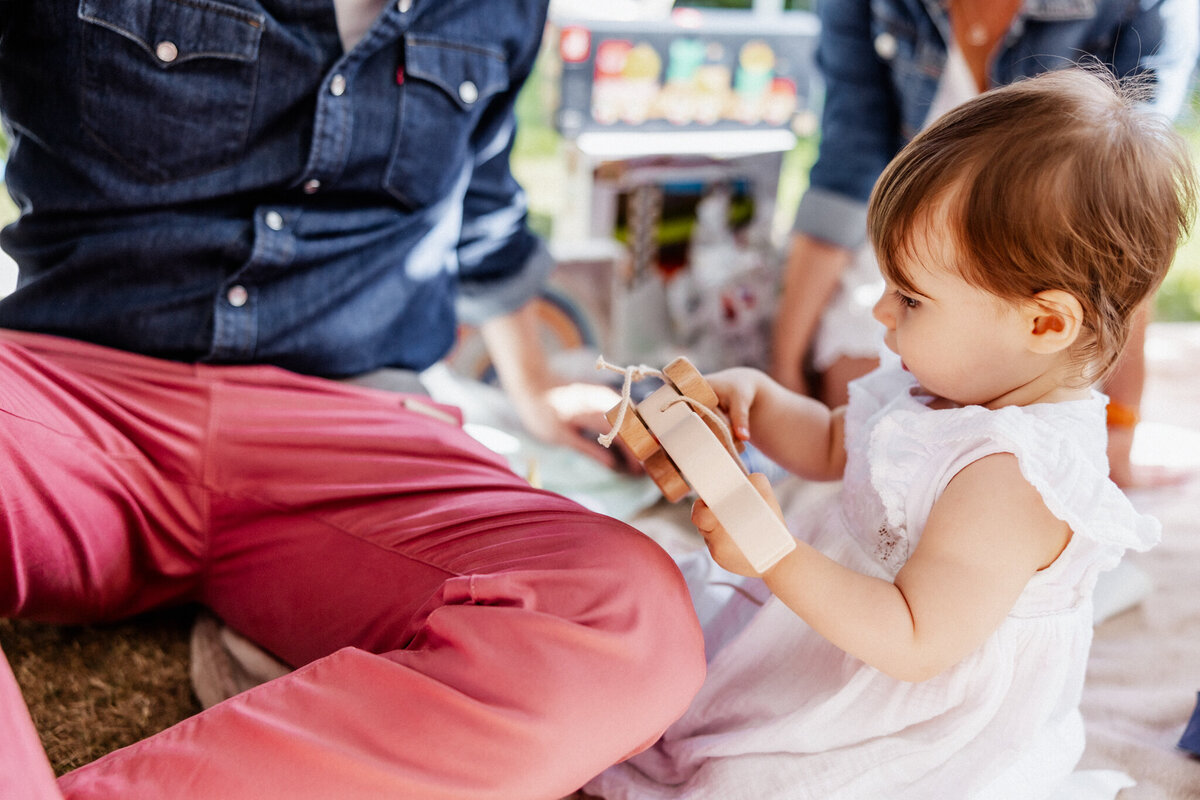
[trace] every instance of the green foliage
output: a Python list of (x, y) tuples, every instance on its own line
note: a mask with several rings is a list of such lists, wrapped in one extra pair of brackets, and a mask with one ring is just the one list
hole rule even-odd
[[(1194, 222), (1191, 237), (1183, 243), (1177, 253), (1171, 269), (1156, 297), (1156, 319), (1163, 321), (1200, 321), (1200, 229), (1200, 223)], [(1200, 91), (1193, 90), (1191, 108), (1179, 124), (1178, 128), (1190, 145), (1195, 158), (1200, 162), (1200, 116), (1197, 112), (1200, 107)]]

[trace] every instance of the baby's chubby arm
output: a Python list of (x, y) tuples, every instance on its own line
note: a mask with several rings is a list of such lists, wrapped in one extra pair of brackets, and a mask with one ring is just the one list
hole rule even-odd
[[(990, 637), (1011, 610), (1024, 587), (1037, 571), (1053, 562), (1069, 542), (1072, 533), (1066, 523), (1051, 514), (1034, 488), (1021, 476), (1015, 456), (1001, 453), (980, 459), (958, 473), (935, 504), (917, 547), (893, 582), (857, 573), (833, 561), (803, 542), (760, 576), (775, 595), (833, 644), (892, 677), (908, 681), (925, 681), (957, 663)], [(725, 568), (743, 575), (754, 575), (706, 506), (698, 500), (691, 515), (715, 560)], [(751, 480), (778, 513), (768, 482), (757, 474)]]
[(787, 389), (758, 369), (739, 367), (705, 375), (706, 379), (718, 396), (721, 409), (729, 416), (734, 438), (751, 442), (773, 461), (793, 473), (810, 480), (836, 480), (841, 478), (845, 465), (843, 430), (843, 409), (832, 410), (820, 402)]

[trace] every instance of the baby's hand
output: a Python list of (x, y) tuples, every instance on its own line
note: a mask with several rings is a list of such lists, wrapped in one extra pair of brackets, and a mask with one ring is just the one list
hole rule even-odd
[[(698, 498), (692, 506), (691, 521), (703, 537), (712, 557), (717, 564), (729, 572), (748, 577), (760, 577), (761, 573), (756, 571), (704, 501)], [(760, 473), (754, 473), (749, 476), (749, 480), (757, 491), (762, 495), (776, 515), (782, 519), (782, 511), (766, 476)]]
[(749, 441), (751, 437), (749, 422), (750, 410), (760, 385), (759, 381), (765, 376), (755, 368), (737, 367), (706, 375), (705, 379), (710, 385), (718, 397), (721, 409), (728, 415), (734, 437), (740, 441)]

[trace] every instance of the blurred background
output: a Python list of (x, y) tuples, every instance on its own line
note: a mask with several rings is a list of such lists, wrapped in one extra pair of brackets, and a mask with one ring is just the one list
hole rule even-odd
[[(678, 268), (679, 242), (690, 241), (699, 221), (678, 206), (689, 185), (703, 194), (706, 168), (693, 162), (690, 182), (685, 160), (697, 154), (742, 161), (732, 166), (734, 195), (729, 220), (739, 240), (764, 233), (762, 229), (744, 230), (750, 218), (767, 214), (769, 245), (781, 249), (816, 153), (820, 87), (811, 69), (811, 38), (816, 32), (811, 0), (633, 0), (602, 4), (564, 0), (552, 3), (552, 23), (536, 73), (523, 94), (514, 168), (529, 192), (534, 226), (570, 256), (566, 242), (603, 234), (606, 218), (597, 210), (615, 177), (624, 190), (635, 194), (638, 183), (652, 180), (646, 164), (677, 165), (674, 175), (661, 174), (663, 195), (651, 236), (660, 247), (658, 268), (670, 275)], [(774, 58), (772, 84), (795, 88), (796, 110), (785, 120), (768, 115), (751, 122), (725, 119), (715, 123), (684, 112), (672, 121), (670, 99), (647, 112), (628, 100), (622, 110), (606, 109), (606, 71), (604, 45), (621, 43), (626, 83), (638, 80), (638, 73), (656, 74), (660, 102), (674, 82), (704, 83), (704, 70), (722, 59), (713, 57), (713, 49), (725, 48), (735, 94), (753, 88), (743, 73), (748, 56), (756, 55), (762, 65)], [(1200, 235), (1183, 246), (1157, 299), (1158, 321), (1200, 321)], [(632, 198), (621, 197), (614, 215), (613, 236), (641, 259), (637, 213), (645, 213)], [(1176, 124), (1200, 158), (1200, 93), (1193, 87), (1190, 102)], [(591, 76), (591, 117), (583, 124), (571, 117), (588, 111), (570, 74), (574, 57)], [(675, 67), (689, 58), (688, 42), (699, 41), (708, 52), (689, 77)], [(575, 216), (581, 187), (592, 189), (590, 227), (582, 226)], [(789, 131), (791, 138), (751, 141), (751, 135), (769, 128)], [(767, 149), (780, 146), (776, 169), (769, 155), (746, 155), (756, 147)], [(582, 55), (582, 36), (571, 37), (578, 27), (590, 32), (591, 54)], [(764, 42), (768, 49), (747, 54), (743, 47)], [(596, 172), (590, 184), (578, 174), (591, 166)], [(752, 180), (772, 182), (773, 186), (747, 187)], [(775, 207), (762, 208), (764, 189)], [(608, 132), (607, 140), (599, 141), (600, 130)], [(704, 132), (721, 131), (704, 140)]]

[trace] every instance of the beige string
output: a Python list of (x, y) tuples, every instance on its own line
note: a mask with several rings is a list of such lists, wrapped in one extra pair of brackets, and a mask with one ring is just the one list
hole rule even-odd
[[(624, 368), (606, 361), (601, 354), (596, 361), (596, 369), (605, 369), (624, 375), (618, 412), (608, 433), (599, 436), (597, 441), (605, 447), (610, 447), (621, 429), (626, 414), (632, 405), (631, 391), (633, 382), (648, 377), (655, 377), (667, 381), (662, 371), (643, 365), (629, 366)], [(681, 394), (663, 406), (662, 411), (677, 403), (684, 402), (708, 421), (717, 432), (722, 443), (743, 473), (749, 476), (749, 472), (739, 457), (736, 444), (729, 426), (721, 416), (695, 398)]]
[(608, 433), (598, 436), (597, 441), (605, 447), (610, 447), (622, 427), (626, 414), (632, 403), (631, 395), (632, 383), (650, 376), (664, 378), (663, 373), (659, 370), (643, 365), (628, 366), (623, 368), (606, 361), (602, 355), (597, 357), (596, 369), (606, 369), (624, 375), (621, 397), (617, 414)]
[(698, 400), (686, 395), (681, 395), (665, 405), (663, 410), (679, 402), (684, 402), (691, 406), (693, 410), (709, 421), (719, 434), (719, 439), (728, 452), (732, 455), (735, 462), (739, 467), (744, 475), (750, 475), (749, 471), (742, 462), (737, 450), (737, 446), (729, 427), (725, 420), (718, 414)]

